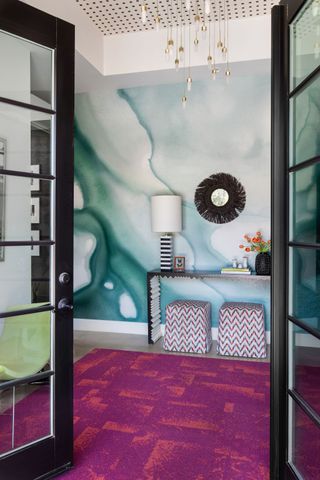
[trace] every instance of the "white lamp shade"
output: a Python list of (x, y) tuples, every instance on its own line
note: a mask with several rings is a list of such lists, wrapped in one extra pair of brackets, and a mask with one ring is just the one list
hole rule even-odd
[(151, 206), (152, 228), (152, 232), (167, 233), (180, 232), (182, 229), (182, 200), (180, 196), (174, 195), (161, 195), (157, 196), (153, 196), (151, 199)]

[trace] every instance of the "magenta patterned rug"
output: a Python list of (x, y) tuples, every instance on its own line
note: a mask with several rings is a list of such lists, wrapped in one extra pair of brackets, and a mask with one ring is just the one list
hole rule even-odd
[(249, 362), (184, 356), (95, 349), (75, 364), (75, 468), (61, 477), (70, 480), (264, 480), (269, 479), (269, 363)]

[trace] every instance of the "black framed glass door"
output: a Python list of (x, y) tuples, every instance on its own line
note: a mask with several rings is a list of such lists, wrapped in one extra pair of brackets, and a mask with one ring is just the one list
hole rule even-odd
[(73, 227), (73, 114), (74, 92), (74, 30), (73, 26), (15, 0), (0, 0), (0, 247), (0, 478), (7, 480), (30, 480), (49, 477), (69, 467), (72, 462), (72, 437), (73, 319), (72, 315)]
[(311, 480), (320, 479), (320, 170), (320, 0), (295, 0), (290, 2), (280, 2), (280, 6), (273, 9), (273, 163), (273, 229), (274, 249), (273, 262), (276, 273), (273, 282), (273, 324), (272, 385), (271, 460), (272, 467), (271, 478), (281, 479), (292, 478)]

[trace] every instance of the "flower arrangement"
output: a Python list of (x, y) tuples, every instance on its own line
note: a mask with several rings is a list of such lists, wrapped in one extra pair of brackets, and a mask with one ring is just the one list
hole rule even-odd
[(258, 230), (255, 235), (256, 236), (250, 237), (248, 234), (244, 235), (243, 239), (247, 242), (247, 246), (242, 244), (238, 247), (245, 250), (245, 252), (269, 253), (271, 250), (271, 240), (265, 241), (262, 236), (262, 233)]

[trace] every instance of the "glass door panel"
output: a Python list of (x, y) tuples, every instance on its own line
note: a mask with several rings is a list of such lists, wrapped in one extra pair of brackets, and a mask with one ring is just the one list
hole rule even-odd
[(318, 249), (294, 247), (290, 247), (289, 254), (289, 273), (290, 277), (289, 290), (289, 315), (302, 321), (308, 326), (320, 331), (320, 245)]
[[(0, 358), (0, 398), (2, 402), (0, 409), (0, 455), (4, 456), (11, 451), (53, 435), (53, 381), (55, 365), (53, 361), (55, 342), (53, 337), (55, 316), (52, 312), (55, 300), (54, 285), (54, 265), (55, 239), (53, 233), (55, 178), (51, 175), (55, 170), (54, 148), (55, 140), (55, 113), (45, 110), (52, 107), (53, 88), (53, 51), (0, 31), (0, 52), (6, 49), (7, 72), (4, 65), (0, 81), (0, 167), (2, 171), (0, 178)], [(8, 80), (14, 72), (17, 78), (10, 85)], [(25, 105), (14, 103), (23, 101)]]
[(0, 454), (4, 454), (44, 438), (50, 436), (52, 432), (51, 419), (51, 410), (50, 377), (41, 380), (41, 381), (28, 384), (21, 384), (6, 389), (0, 390)]
[(320, 477), (320, 456), (318, 453), (320, 450), (320, 429), (316, 422), (290, 397), (289, 401), (292, 421), (292, 428), (290, 434), (291, 437), (289, 443), (291, 447), (289, 454), (290, 463), (299, 476), (296, 478), (311, 480), (318, 480)]
[(15, 106), (5, 103), (0, 103), (0, 140), (2, 144), (0, 152), (0, 167), (9, 170), (20, 171), (38, 174), (47, 175), (52, 173), (52, 152), (54, 116), (48, 113)]
[(51, 49), (9, 34), (0, 30), (0, 57), (5, 60), (5, 65), (1, 67), (0, 86), (0, 96), (10, 99), (45, 108), (53, 108), (53, 59), (54, 55)]
[(320, 77), (318, 74), (308, 85), (291, 98), (290, 103), (290, 128), (291, 132), (290, 143), (290, 166), (297, 165), (305, 161), (320, 155), (320, 132), (319, 128), (320, 116), (319, 93), (320, 85)]
[(290, 40), (291, 62), (290, 85), (292, 91), (295, 88), (309, 75), (318, 67), (320, 55), (320, 25), (319, 21), (320, 15), (320, 7), (319, 0), (308, 0), (304, 6), (290, 26)]
[(319, 221), (320, 207), (320, 162), (309, 167), (291, 173), (290, 178), (290, 209), (291, 213), (290, 220), (290, 240), (296, 242), (320, 243), (320, 225)]
[(320, 340), (305, 330), (290, 322), (290, 337), (289, 352), (290, 360), (289, 367), (290, 389), (296, 391), (311, 407), (320, 417)]
[(13, 449), (13, 428), (12, 409), (14, 401), (13, 388), (8, 387), (7, 389), (0, 390), (0, 455), (4, 454)]
[[(48, 180), (41, 180), (37, 178), (22, 177), (13, 175), (0, 175), (0, 184), (2, 187), (2, 194), (0, 197), (2, 208), (0, 211), (0, 222), (2, 235), (0, 241), (30, 241), (32, 236), (34, 241), (54, 240), (51, 235), (51, 204), (53, 184)], [(19, 225), (16, 223), (16, 219), (20, 217)]]
[(320, 219), (320, 102), (320, 78), (318, 69), (320, 64), (320, 0), (307, 0), (290, 25), (290, 83), (291, 91), (289, 102), (290, 115), (289, 132), (289, 163), (287, 172), (289, 180), (289, 208), (287, 213), (290, 225), (288, 240), (288, 290), (287, 308), (288, 312), (287, 325), (289, 333), (288, 356), (287, 362), (289, 375), (287, 403), (288, 413), (287, 437), (288, 445), (288, 461), (297, 478), (308, 480), (320, 479), (320, 400)]
[(22, 305), (24, 310), (34, 308), (36, 303), (51, 303), (52, 301), (50, 289), (52, 270), (51, 266), (52, 262), (52, 247), (48, 246), (29, 245), (13, 247), (14, 246), (1, 247), (4, 249), (3, 256), (4, 260), (0, 264), (0, 287), (2, 294), (0, 297), (0, 315), (4, 314), (9, 311), (16, 310)]

